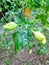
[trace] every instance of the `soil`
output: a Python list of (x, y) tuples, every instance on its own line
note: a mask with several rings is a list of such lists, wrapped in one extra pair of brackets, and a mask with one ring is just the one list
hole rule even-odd
[[(4, 49), (0, 49), (0, 65), (49, 65), (49, 53), (45, 54), (43, 54), (40, 56), (39, 56), (34, 52), (31, 53), (33, 54), (30, 54), (24, 49), (20, 51), (15, 55), (11, 52), (13, 51), (8, 52), (8, 51)], [(12, 46), (11, 47), (12, 49)], [(33, 50), (33, 49), (32, 48), (32, 50)]]

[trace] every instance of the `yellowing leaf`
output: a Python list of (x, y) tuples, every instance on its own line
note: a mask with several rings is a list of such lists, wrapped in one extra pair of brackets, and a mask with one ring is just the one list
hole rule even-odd
[(46, 42), (46, 37), (44, 36), (45, 35), (38, 31), (33, 31), (35, 38), (38, 39), (41, 43), (45, 44)]
[(10, 30), (14, 30), (16, 28), (17, 24), (13, 22), (9, 22), (11, 23), (8, 23), (2, 27), (5, 29)]
[(32, 54), (32, 49), (30, 49), (29, 52), (29, 54)]

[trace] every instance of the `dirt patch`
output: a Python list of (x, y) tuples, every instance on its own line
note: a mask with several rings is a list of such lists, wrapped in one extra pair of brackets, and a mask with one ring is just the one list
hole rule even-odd
[(0, 49), (0, 65), (49, 65), (49, 53), (45, 54), (43, 54), (40, 56), (39, 56), (35, 53), (34, 52), (31, 54), (30, 54), (24, 49), (20, 51), (15, 55), (12, 53), (10, 53), (4, 49)]

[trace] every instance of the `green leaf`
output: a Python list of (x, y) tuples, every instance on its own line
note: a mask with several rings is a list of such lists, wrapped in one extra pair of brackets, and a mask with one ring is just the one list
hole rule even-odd
[(16, 53), (19, 49), (20, 51), (23, 47), (22, 39), (21, 30), (20, 32), (16, 32), (13, 34), (14, 44), (14, 53)]
[(40, 56), (43, 52), (41, 49), (38, 49), (37, 54)]
[(20, 49), (17, 47), (19, 47), (18, 42), (18, 38), (16, 33), (13, 34), (14, 44), (14, 53), (18, 53), (16, 52)]

